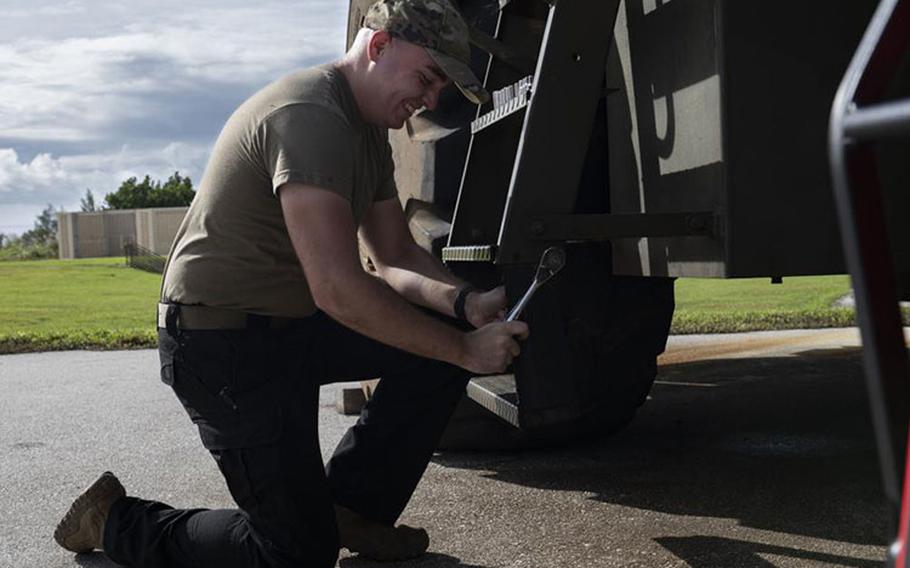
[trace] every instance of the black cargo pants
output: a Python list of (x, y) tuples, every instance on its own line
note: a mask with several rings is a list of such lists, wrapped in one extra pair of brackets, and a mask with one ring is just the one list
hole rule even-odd
[[(213, 455), (239, 508), (226, 510), (176, 510), (165, 504), (128, 497), (117, 501), (110, 511), (104, 534), (104, 550), (113, 561), (136, 568), (333, 567), (339, 550), (333, 503), (338, 503), (382, 523), (392, 525), (407, 504), (466, 385), (468, 372), (447, 364), (414, 356), (357, 334), (321, 313), (280, 328), (272, 327), (268, 318), (250, 317), (247, 329), (224, 331), (158, 330), (162, 380), (169, 383), (199, 429), (203, 444)], [(317, 430), (319, 386), (327, 382), (383, 377), (357, 423), (345, 434), (326, 468), (322, 461)]]

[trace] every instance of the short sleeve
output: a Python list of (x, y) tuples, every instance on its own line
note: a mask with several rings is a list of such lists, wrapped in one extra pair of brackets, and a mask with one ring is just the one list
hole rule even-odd
[(398, 191), (394, 176), (395, 168), (391, 148), (386, 135), (384, 145), (383, 162), (383, 171), (377, 192), (374, 198), (374, 202), (384, 201), (398, 196)]
[(315, 186), (335, 192), (351, 202), (353, 194), (353, 135), (347, 123), (329, 109), (316, 104), (296, 104), (284, 107), (270, 114), (261, 124), (259, 132), (266, 169), (272, 180), (272, 191), (277, 194), (278, 189), (285, 183), (297, 183)]

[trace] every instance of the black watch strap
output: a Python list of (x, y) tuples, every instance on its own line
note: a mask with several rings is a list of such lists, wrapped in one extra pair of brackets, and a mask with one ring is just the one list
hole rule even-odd
[(466, 322), (468, 321), (465, 312), (465, 307), (467, 296), (471, 293), (477, 291), (475, 287), (469, 284), (463, 287), (458, 293), (455, 299), (453, 307), (453, 311), (456, 317), (461, 320)]

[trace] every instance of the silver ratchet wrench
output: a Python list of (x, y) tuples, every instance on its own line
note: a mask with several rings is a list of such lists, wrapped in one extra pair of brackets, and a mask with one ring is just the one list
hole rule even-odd
[(535, 276), (529, 288), (518, 302), (510, 311), (505, 321), (513, 321), (517, 319), (525, 308), (538, 288), (549, 280), (562, 269), (566, 261), (566, 252), (560, 247), (550, 247), (544, 251), (539, 262)]

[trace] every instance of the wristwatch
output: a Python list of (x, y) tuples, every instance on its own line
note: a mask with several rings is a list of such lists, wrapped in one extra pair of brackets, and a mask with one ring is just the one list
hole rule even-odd
[(456, 317), (461, 320), (466, 322), (468, 321), (465, 312), (465, 307), (467, 296), (471, 293), (477, 291), (477, 288), (467, 283), (458, 293), (454, 302), (453, 311)]

